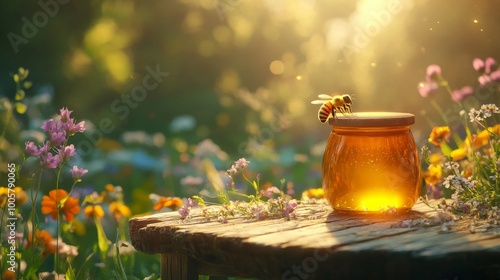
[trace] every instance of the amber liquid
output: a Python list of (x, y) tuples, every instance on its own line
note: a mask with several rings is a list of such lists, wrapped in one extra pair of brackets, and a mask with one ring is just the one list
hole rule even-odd
[(417, 148), (410, 130), (409, 126), (399, 126), (395, 127), (334, 127), (330, 135), (325, 151), (323, 162), (323, 186), (326, 197), (335, 210), (375, 213), (384, 212), (389, 210), (408, 211), (413, 207), (419, 195), (420, 166)]

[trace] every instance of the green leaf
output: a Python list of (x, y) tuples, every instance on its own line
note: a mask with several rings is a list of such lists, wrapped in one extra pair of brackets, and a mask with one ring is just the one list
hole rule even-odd
[(118, 273), (118, 279), (120, 279), (127, 280), (127, 276), (120, 257), (120, 253), (118, 244), (119, 238), (119, 233), (117, 230), (117, 236), (115, 246), (114, 244), (115, 250), (115, 254), (113, 255), (113, 259), (115, 264), (115, 268)]
[(107, 253), (109, 249), (109, 241), (105, 234), (104, 230), (100, 221), (96, 216), (94, 219), (96, 226), (98, 238), (98, 246), (103, 262), (106, 257)]
[(15, 105), (16, 112), (22, 115), (23, 114), (25, 114), (27, 110), (27, 106), (24, 104), (20, 102), (16, 102)]
[(75, 272), (73, 267), (72, 267), (70, 262), (68, 262), (68, 266), (67, 270), (65, 274), (65, 278), (68, 280), (76, 280), (76, 277)]
[(441, 147), (441, 150), (443, 154), (444, 155), (448, 157), (451, 154), (452, 150), (449, 146), (448, 144), (443, 141), (443, 142), (440, 147)]

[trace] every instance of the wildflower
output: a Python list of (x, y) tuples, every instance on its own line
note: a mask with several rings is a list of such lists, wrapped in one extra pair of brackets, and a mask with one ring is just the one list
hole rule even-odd
[(428, 169), (424, 174), (424, 178), (427, 184), (433, 186), (431, 185), (435, 185), (441, 180), (442, 176), (442, 169), (441, 165), (438, 165), (433, 164), (429, 165)]
[(85, 207), (83, 212), (86, 217), (91, 218), (96, 218), (101, 219), (105, 215), (104, 211), (100, 205), (89, 205)]
[(422, 82), (418, 84), (418, 90), (420, 94), (422, 97), (426, 97), (431, 93), (435, 92), (439, 87), (438, 83), (434, 82)]
[(235, 161), (235, 168), (239, 171), (240, 171), (246, 168), (250, 163), (250, 161), (249, 161), (244, 158), (240, 158), (239, 160)]
[(71, 170), (72, 176), (75, 180), (79, 180), (82, 176), (86, 174), (88, 171), (87, 169), (79, 168), (78, 168), (75, 164)]
[(60, 239), (57, 242), (54, 238), (51, 242), (54, 247), (57, 246), (57, 251), (60, 257), (65, 259), (69, 258), (73, 258), (77, 256), (78, 256), (78, 248), (75, 246), (69, 245), (65, 243)]
[(474, 89), (470, 86), (464, 86), (462, 88), (451, 92), (451, 97), (453, 101), (458, 102), (462, 101), (464, 98), (474, 93)]
[[(15, 194), (15, 203), (17, 207), (23, 204), (27, 199), (27, 195), (25, 191), (20, 187), (16, 186), (13, 190)], [(9, 188), (5, 187), (0, 187), (0, 208), (4, 208), (6, 201), (7, 203), (7, 198), (10, 191)]]
[(440, 80), (441, 74), (441, 70), (440, 66), (433, 64), (434, 65), (429, 65), (426, 70), (426, 81), (424, 82), (419, 83), (418, 88), (419, 92), (422, 97), (427, 97), (430, 93), (434, 92), (439, 88), (439, 84), (436, 82)]
[(164, 208), (168, 208), (173, 209), (179, 207), (181, 207), (183, 204), (182, 200), (180, 198), (176, 197), (160, 197), (156, 203), (153, 207), (156, 211), (159, 211), (163, 209)]
[(496, 124), (495, 126), (491, 127), (488, 128), (488, 131), (494, 134), (499, 135), (500, 135), (500, 124)]
[(439, 146), (441, 145), (443, 141), (445, 141), (449, 138), (450, 134), (450, 130), (448, 126), (442, 126), (440, 127), (435, 127), (433, 128), (429, 138), (428, 141), (432, 143), (437, 146)]
[(69, 194), (65, 190), (59, 189), (57, 190), (53, 190), (49, 192), (49, 196), (43, 196), (43, 199), (41, 203), (42, 207), (41, 212), (46, 215), (51, 214), (52, 219), (56, 220), (57, 218), (58, 209), (66, 217), (66, 221), (69, 222), (74, 218), (74, 215), (80, 212), (79, 200), (69, 196)]
[(478, 80), (481, 85), (482, 86), (486, 86), (492, 83), (500, 81), (500, 69), (497, 69), (496, 63), (495, 59), (489, 57), (484, 61), (478, 58), (473, 59), (473, 65), (474, 69), (480, 73), (481, 75), (478, 79)]
[(2, 274), (2, 278), (0, 279), (5, 280), (16, 280), (17, 278), (16, 274), (15, 272), (8, 269), (6, 269)]
[(272, 186), (267, 188), (266, 189), (261, 191), (262, 194), (267, 197), (270, 198), (275, 194), (280, 194), (281, 192), (276, 186)]
[[(55, 247), (52, 243), (55, 239), (51, 236), (49, 232), (45, 230), (36, 230), (35, 235), (34, 243), (34, 247), (43, 246), (42, 256), (43, 255), (54, 254), (55, 252)], [(28, 237), (28, 242), (30, 242), (32, 237)], [(30, 245), (29, 243), (28, 246)]]
[(131, 211), (130, 210), (126, 205), (121, 202), (111, 202), (109, 206), (109, 210), (114, 216), (118, 221), (121, 217), (127, 217), (131, 215)]
[(467, 152), (466, 150), (462, 148), (458, 148), (458, 149), (453, 150), (450, 155), (451, 156), (453, 161), (458, 161), (466, 157), (467, 156)]
[(40, 152), (36, 146), (35, 146), (34, 142), (30, 141), (27, 141), (25, 144), (25, 149), (28, 154), (35, 156), (39, 156)]
[(476, 135), (476, 134), (468, 136), (465, 141), (466, 146), (468, 146), (474, 148), (474, 149), (487, 145), (490, 138), (490, 133), (488, 130), (484, 130), (482, 131)]
[(189, 216), (190, 212), (190, 209), (185, 205), (183, 205), (178, 211), (178, 212), (181, 216), (181, 219), (185, 219)]
[(312, 188), (308, 190), (307, 190), (302, 193), (302, 198), (303, 200), (314, 199), (312, 198), (319, 199), (324, 198), (324, 192), (323, 188)]
[(429, 163), (432, 164), (437, 165), (443, 162), (445, 158), (444, 157), (441, 153), (434, 153), (430, 155), (428, 159)]
[(283, 217), (288, 218), (293, 218), (295, 217), (295, 213), (294, 211), (296, 208), (298, 204), (296, 200), (295, 199), (291, 199), (293, 200), (290, 200), (285, 203), (285, 207), (283, 211)]
[(68, 145), (70, 146), (65, 146), (60, 149), (59, 152), (59, 157), (61, 162), (65, 162), (66, 161), (70, 158), (74, 156), (76, 152), (73, 144)]

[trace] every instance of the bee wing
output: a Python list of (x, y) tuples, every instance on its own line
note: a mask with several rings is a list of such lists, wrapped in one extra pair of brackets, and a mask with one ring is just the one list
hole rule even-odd
[(324, 99), (332, 99), (333, 97), (329, 95), (325, 94), (322, 94), (318, 95), (319, 98)]
[(323, 104), (328, 101), (324, 100), (315, 100), (310, 102), (312, 103), (310, 104)]

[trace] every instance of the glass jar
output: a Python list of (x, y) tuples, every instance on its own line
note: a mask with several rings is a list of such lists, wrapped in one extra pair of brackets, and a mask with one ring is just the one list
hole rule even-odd
[(336, 211), (349, 212), (381, 213), (389, 210), (401, 212), (409, 211), (413, 206), (418, 198), (420, 189), (420, 165), (417, 147), (409, 126), (415, 123), (414, 115), (406, 113), (380, 112), (362, 112), (345, 115), (339, 114), (335, 118), (331, 118), (329, 122), (332, 128), (325, 150), (322, 168), (323, 189), (326, 197), (331, 205)]

